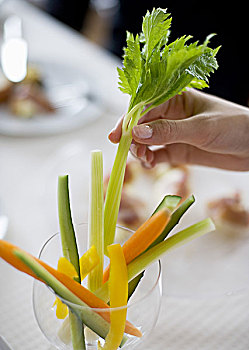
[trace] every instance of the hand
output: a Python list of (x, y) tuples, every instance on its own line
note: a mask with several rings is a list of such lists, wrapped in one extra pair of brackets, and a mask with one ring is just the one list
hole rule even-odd
[[(152, 168), (158, 163), (167, 162), (173, 165), (184, 164), (195, 164), (231, 170), (244, 171), (249, 171), (249, 109), (226, 100), (195, 90), (189, 90), (180, 95), (176, 96), (165, 103), (153, 109), (141, 118), (138, 125), (134, 127), (132, 131), (133, 141), (130, 149), (133, 155), (137, 157), (145, 167)], [(118, 143), (120, 139), (122, 131), (122, 118), (108, 136), (113, 143)], [(155, 149), (150, 146), (162, 146)]]

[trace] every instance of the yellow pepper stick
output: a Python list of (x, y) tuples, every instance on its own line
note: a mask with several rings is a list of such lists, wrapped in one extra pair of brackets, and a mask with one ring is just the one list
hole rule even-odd
[[(81, 280), (83, 280), (96, 266), (99, 262), (99, 257), (95, 246), (92, 246), (91, 248), (86, 251), (80, 259), (80, 264)], [(72, 263), (64, 257), (61, 257), (58, 261), (57, 270), (65, 274), (69, 277), (73, 279), (77, 278), (79, 276), (78, 275), (75, 268)], [(67, 316), (68, 312), (68, 307), (58, 298), (56, 298), (56, 299), (53, 306), (56, 306), (56, 315), (58, 319), (63, 319)]]
[(65, 319), (68, 314), (68, 308), (57, 296), (56, 299), (53, 305), (53, 307), (56, 306), (56, 317), (59, 319)]
[(73, 279), (78, 277), (78, 275), (74, 266), (67, 258), (63, 257), (61, 257), (58, 261), (57, 270), (65, 274), (69, 277)]
[(87, 252), (83, 254), (83, 255), (80, 259), (80, 266), (81, 280), (82, 280), (99, 264), (100, 260), (96, 247), (94, 245), (92, 246), (87, 251)]
[[(78, 275), (75, 268), (72, 263), (69, 262), (65, 257), (61, 257), (58, 261), (57, 270), (65, 274), (69, 277), (73, 279), (78, 277)], [(68, 314), (68, 307), (57, 297), (53, 305), (54, 306), (56, 306), (56, 317), (59, 319), (65, 319), (65, 318)]]
[[(122, 340), (125, 328), (127, 310), (126, 305), (127, 305), (128, 291), (128, 280), (127, 267), (124, 255), (122, 248), (120, 244), (114, 244), (107, 247), (108, 253), (110, 260), (110, 273), (109, 282), (110, 304), (111, 309), (110, 313), (110, 321), (111, 319), (110, 328), (104, 345), (102, 348), (99, 343), (99, 349), (108, 350), (117, 350)], [(112, 308), (117, 308), (125, 306), (122, 308), (117, 310), (113, 310)]]

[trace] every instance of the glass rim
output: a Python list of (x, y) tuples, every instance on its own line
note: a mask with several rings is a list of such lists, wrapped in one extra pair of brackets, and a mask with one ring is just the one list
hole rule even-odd
[[(95, 308), (90, 306), (85, 302), (84, 302), (79, 298), (85, 305), (80, 305), (72, 302), (58, 295), (52, 288), (45, 284), (47, 288), (54, 296), (58, 298), (67, 305), (77, 309), (86, 309), (90, 308), (92, 311), (99, 312), (105, 312), (116, 311), (124, 309), (128, 309), (134, 305), (136, 305), (140, 303), (150, 295), (160, 282), (161, 278), (162, 267), (160, 259), (151, 264), (148, 266), (158, 265), (157, 269), (158, 269), (156, 278), (152, 285), (142, 296), (137, 299), (139, 300), (129, 302), (128, 299), (127, 305), (111, 308), (112, 307), (99, 308)], [(48, 238), (42, 246), (39, 252), (38, 257), (40, 259), (43, 252), (46, 247), (52, 239), (59, 235), (59, 232), (56, 232)], [(127, 231), (134, 232), (134, 231), (130, 229), (120, 225), (116, 225), (116, 227), (123, 229)], [(33, 289), (40, 281), (34, 279), (33, 285)], [(78, 226), (87, 225), (87, 223), (82, 223), (75, 225)], [(81, 285), (85, 288), (87, 287)], [(34, 301), (34, 294), (33, 299)], [(160, 288), (161, 291), (161, 285)]]

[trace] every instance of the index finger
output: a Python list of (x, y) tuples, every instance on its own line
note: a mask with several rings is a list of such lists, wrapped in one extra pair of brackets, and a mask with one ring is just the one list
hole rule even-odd
[(119, 143), (122, 133), (122, 128), (123, 118), (125, 117), (121, 117), (118, 121), (114, 128), (111, 131), (108, 136), (109, 140), (113, 143)]

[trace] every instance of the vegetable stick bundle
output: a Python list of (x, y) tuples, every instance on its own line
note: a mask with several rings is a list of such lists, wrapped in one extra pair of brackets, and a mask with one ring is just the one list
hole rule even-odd
[[(81, 321), (84, 321), (86, 326), (93, 330), (97, 334), (101, 337), (106, 338), (107, 336), (111, 319), (111, 313), (102, 312), (101, 309), (108, 309), (109, 305), (105, 302), (109, 300), (109, 292), (110, 282), (108, 281), (94, 293), (89, 290), (73, 279), (62, 272), (58, 271), (41, 260), (32, 256), (10, 243), (0, 239), (0, 257), (17, 269), (45, 283), (52, 288), (59, 297), (61, 297), (63, 302), (67, 301), (86, 308), (88, 305), (89, 309), (86, 317), (80, 316)], [(147, 224), (150, 228), (150, 223), (160, 222), (157, 233), (154, 237), (155, 238), (172, 227), (172, 219), (176, 224), (182, 215), (190, 206), (194, 201), (193, 196), (188, 199), (184, 202), (169, 216), (169, 209), (159, 209), (169, 203), (172, 210), (172, 196), (166, 196), (157, 208), (156, 213), (131, 236), (123, 247), (120, 246), (118, 254), (122, 254), (125, 267), (127, 263), (127, 289), (128, 287), (128, 282), (141, 273), (152, 263), (160, 258), (166, 252), (188, 241), (214, 230), (214, 225), (211, 219), (203, 220), (155, 245), (151, 244), (152, 248), (146, 249), (147, 245), (142, 244), (144, 250), (138, 257), (134, 257), (128, 264), (125, 258), (124, 248), (136, 239), (137, 236)], [(142, 336), (141, 332), (133, 325), (128, 321), (126, 321), (124, 331), (126, 333), (138, 337)], [(180, 198), (175, 196), (174, 199), (176, 206)], [(100, 310), (91, 312), (91, 308)], [(165, 218), (162, 226), (162, 216)], [(117, 291), (116, 282), (114, 282)]]
[[(205, 219), (167, 238), (168, 235), (195, 200), (193, 196), (186, 199), (183, 203), (179, 204), (181, 197), (166, 195), (150, 217), (123, 245), (115, 244), (115, 233), (128, 152), (132, 141), (132, 129), (147, 112), (190, 87), (200, 89), (208, 86), (208, 77), (218, 66), (215, 56), (220, 48), (211, 49), (208, 45), (212, 35), (208, 36), (203, 45), (196, 42), (187, 45), (192, 36), (183, 36), (169, 44), (169, 37), (171, 21), (170, 15), (165, 10), (158, 8), (146, 13), (142, 25), (142, 33), (134, 37), (132, 33), (127, 32), (127, 46), (124, 50), (123, 68), (118, 68), (120, 91), (130, 95), (130, 103), (122, 124), (122, 134), (109, 180), (105, 200), (103, 192), (103, 159), (102, 152), (98, 150), (91, 152), (89, 214), (89, 249), (80, 259), (72, 217), (70, 203), (68, 175), (58, 177), (58, 206), (60, 234), (63, 256), (59, 260), (57, 270), (41, 260), (34, 257), (8, 242), (0, 240), (0, 257), (17, 269), (48, 285), (55, 293), (56, 316), (63, 319), (69, 311), (68, 319), (73, 350), (86, 350), (85, 329), (89, 328), (99, 337), (105, 340), (104, 346), (98, 345), (98, 349), (115, 350), (126, 342), (125, 333), (137, 337), (142, 337), (141, 331), (127, 320), (127, 303), (132, 294), (136, 291), (147, 267), (167, 252), (193, 239), (201, 236), (215, 229), (211, 219)], [(104, 272), (104, 255), (109, 256), (110, 263)], [(87, 275), (88, 281), (88, 288), (83, 287), (82, 281)]]

